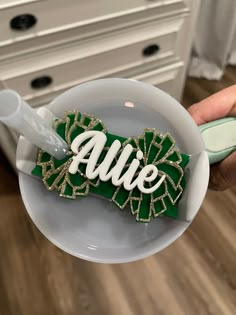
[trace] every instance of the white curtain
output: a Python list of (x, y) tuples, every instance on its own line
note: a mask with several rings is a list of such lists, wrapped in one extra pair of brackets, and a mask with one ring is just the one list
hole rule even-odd
[(236, 0), (202, 0), (197, 24), (192, 57), (190, 64), (189, 75), (195, 77), (200, 77), (219, 80), (222, 76), (224, 72), (224, 69), (227, 64), (236, 65)]

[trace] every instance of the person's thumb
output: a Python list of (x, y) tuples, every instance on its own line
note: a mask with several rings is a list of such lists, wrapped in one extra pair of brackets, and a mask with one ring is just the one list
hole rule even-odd
[(225, 159), (222, 161), (211, 166), (210, 175), (209, 187), (210, 189), (219, 190), (224, 190), (236, 184), (236, 152), (234, 152)]

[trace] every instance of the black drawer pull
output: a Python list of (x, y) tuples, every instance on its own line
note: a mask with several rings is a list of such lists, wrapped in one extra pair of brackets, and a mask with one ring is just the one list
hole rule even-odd
[(159, 45), (155, 44), (151, 44), (153, 45), (150, 45), (144, 48), (142, 54), (143, 52), (143, 56), (148, 57), (153, 55), (157, 53), (160, 49)]
[(35, 79), (31, 81), (31, 87), (35, 89), (39, 89), (48, 87), (53, 81), (53, 79), (49, 76), (40, 76), (42, 77), (35, 78)]
[(37, 18), (33, 15), (29, 14), (23, 14), (21, 15), (16, 16), (10, 21), (10, 25), (11, 29), (19, 31), (24, 31), (29, 29), (34, 26), (37, 22)]

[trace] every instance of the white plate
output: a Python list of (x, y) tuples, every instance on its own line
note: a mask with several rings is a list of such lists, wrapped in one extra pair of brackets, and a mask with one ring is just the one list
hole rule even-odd
[(95, 262), (116, 263), (134, 261), (156, 253), (176, 240), (186, 229), (197, 212), (203, 200), (207, 188), (209, 167), (208, 159), (204, 151), (204, 144), (198, 129), (191, 117), (187, 112), (178, 102), (162, 91), (149, 85), (132, 80), (118, 79), (105, 79), (86, 83), (71, 89), (57, 98), (49, 105), (49, 109), (58, 117), (63, 117), (66, 110), (78, 110), (92, 114), (102, 119), (110, 133), (127, 137), (139, 135), (147, 127), (156, 128), (163, 133), (170, 132), (176, 140), (177, 145), (181, 152), (191, 155), (199, 153), (201, 158), (194, 161), (180, 208), (180, 218), (186, 217), (186, 211), (191, 211), (191, 217), (187, 220), (175, 220), (165, 217), (153, 219), (149, 224), (137, 223), (132, 215), (127, 211), (122, 211), (110, 202), (96, 197), (90, 196), (75, 201), (61, 198), (57, 192), (48, 192), (40, 180), (19, 172), (19, 180), (22, 197), (28, 212), (33, 221), (39, 229), (51, 242), (72, 255)]

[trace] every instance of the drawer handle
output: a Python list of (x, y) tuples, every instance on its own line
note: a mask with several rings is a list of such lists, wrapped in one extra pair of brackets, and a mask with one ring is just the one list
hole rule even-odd
[(153, 55), (157, 53), (158, 53), (158, 52), (160, 49), (159, 45), (155, 44), (151, 44), (153, 45), (150, 45), (144, 48), (142, 54), (143, 52), (143, 56), (148, 57)]
[(34, 26), (37, 22), (37, 18), (33, 15), (29, 14), (24, 14), (16, 16), (15, 17), (11, 19), (10, 24), (11, 29), (19, 31), (24, 31), (29, 29)]
[(35, 89), (39, 89), (48, 87), (53, 81), (53, 79), (49, 76), (43, 76), (36, 78), (31, 81), (31, 87)]

